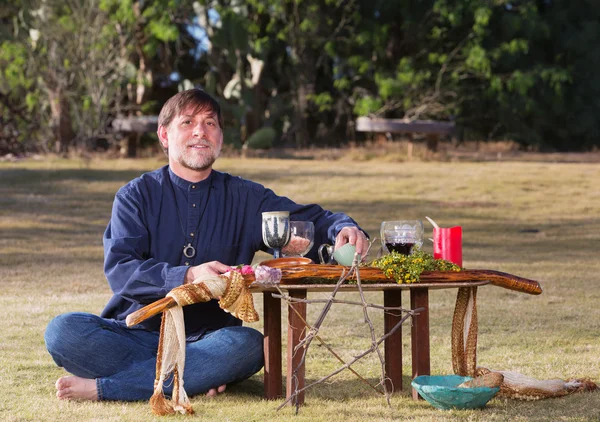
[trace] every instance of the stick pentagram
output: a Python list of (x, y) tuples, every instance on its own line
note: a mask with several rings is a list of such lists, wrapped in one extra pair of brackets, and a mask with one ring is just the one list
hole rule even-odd
[[(294, 382), (290, 383), (294, 386), (294, 390), (278, 408), (279, 410), (292, 401), (298, 414), (300, 404), (298, 400), (299, 394), (308, 389), (322, 383), (346, 369), (350, 370), (354, 374), (364, 383), (376, 392), (385, 396), (387, 404), (391, 407), (391, 395), (393, 390), (388, 389), (388, 382), (390, 381), (385, 372), (385, 359), (380, 347), (383, 342), (397, 331), (406, 320), (413, 317), (425, 309), (421, 308), (410, 310), (403, 309), (401, 306), (389, 307), (368, 303), (365, 297), (360, 277), (359, 255), (355, 255), (353, 263), (348, 271), (344, 271), (337, 282), (329, 298), (310, 300), (290, 297), (278, 287), (279, 294), (274, 293), (273, 297), (285, 300), (288, 304), (295, 303), (325, 303), (325, 304), (315, 323), (311, 326), (294, 307), (288, 305), (288, 309), (293, 310), (305, 325), (305, 336), (294, 349), (294, 353), (302, 352), (301, 360), (293, 371)], [(320, 329), (333, 305), (334, 304), (343, 304), (361, 306), (363, 310), (364, 322), (369, 325), (370, 339), (370, 347), (352, 358), (349, 362), (345, 362), (318, 334)], [(313, 339), (317, 339), (342, 365), (329, 374), (299, 389), (297, 379), (298, 370), (304, 365), (308, 351)], [(373, 385), (354, 370), (351, 366), (364, 357), (373, 353), (377, 354), (381, 367), (380, 381), (377, 385)], [(369, 308), (378, 310), (396, 315), (403, 315), (401, 319), (385, 334), (377, 338), (374, 327), (368, 312)], [(358, 291), (360, 295), (361, 302), (336, 299), (336, 295), (340, 287), (352, 274), (356, 275)], [(377, 389), (380, 384), (384, 392)]]

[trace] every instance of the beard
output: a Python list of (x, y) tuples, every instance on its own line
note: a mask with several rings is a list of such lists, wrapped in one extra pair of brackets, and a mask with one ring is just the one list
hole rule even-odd
[[(188, 144), (183, 150), (177, 151), (178, 155), (176, 158), (177, 162), (184, 167), (196, 171), (203, 171), (212, 167), (212, 166), (220, 154), (220, 148), (217, 148), (213, 145), (207, 142), (198, 142)], [(194, 151), (193, 149), (189, 149), (188, 147), (195, 144), (205, 146), (208, 148), (200, 151)]]

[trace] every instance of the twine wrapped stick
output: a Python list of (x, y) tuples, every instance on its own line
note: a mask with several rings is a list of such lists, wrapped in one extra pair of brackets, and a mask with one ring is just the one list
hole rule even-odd
[[(160, 331), (156, 368), (156, 377), (154, 385), (154, 393), (150, 400), (150, 404), (153, 412), (158, 415), (166, 415), (178, 412), (182, 414), (193, 414), (194, 412), (184, 388), (183, 381), (186, 339), (182, 306), (218, 299), (220, 307), (245, 322), (257, 322), (259, 318), (254, 306), (252, 296), (247, 285), (254, 280), (254, 276), (244, 276), (236, 271), (217, 276), (205, 276), (191, 284), (182, 285), (172, 290), (165, 298), (151, 304), (129, 315), (126, 320), (128, 327), (137, 324), (159, 313), (164, 311)], [(165, 397), (163, 391), (164, 382), (173, 373), (173, 392), (171, 400)]]

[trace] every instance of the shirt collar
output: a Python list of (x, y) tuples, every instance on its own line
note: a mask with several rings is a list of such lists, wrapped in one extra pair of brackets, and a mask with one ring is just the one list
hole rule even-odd
[(191, 186), (195, 185), (197, 189), (205, 189), (212, 185), (213, 176), (214, 170), (212, 170), (210, 175), (205, 179), (199, 182), (191, 182), (184, 179), (176, 175), (169, 166), (168, 169), (169, 177), (173, 184), (180, 187), (186, 191), (188, 191)]

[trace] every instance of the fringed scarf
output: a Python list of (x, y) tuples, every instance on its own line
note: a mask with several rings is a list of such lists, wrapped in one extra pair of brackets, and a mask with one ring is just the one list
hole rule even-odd
[[(259, 320), (258, 315), (254, 308), (253, 299), (244, 279), (239, 272), (233, 271), (223, 275), (202, 277), (193, 283), (180, 286), (172, 290), (167, 296), (171, 297), (177, 302), (177, 306), (164, 311), (161, 325), (156, 367), (156, 377), (154, 385), (154, 393), (150, 400), (150, 404), (153, 412), (158, 415), (164, 415), (173, 414), (177, 412), (183, 414), (193, 414), (194, 412), (184, 388), (183, 375), (184, 374), (186, 338), (183, 312), (182, 307), (191, 304), (210, 301), (212, 299), (220, 299), (219, 303), (220, 307), (245, 322), (254, 322)], [(164, 382), (173, 374), (173, 394), (170, 400), (165, 397), (163, 391)]]

